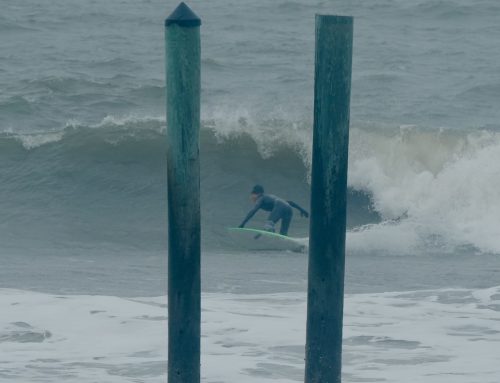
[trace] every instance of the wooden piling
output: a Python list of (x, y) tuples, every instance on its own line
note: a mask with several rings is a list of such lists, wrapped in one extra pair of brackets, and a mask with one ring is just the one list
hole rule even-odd
[(167, 157), (168, 195), (168, 383), (200, 383), (200, 338), (201, 316), (200, 257), (200, 175), (199, 152), (200, 104), (200, 29), (201, 21), (186, 4), (181, 3), (165, 21), (166, 67)]
[(353, 21), (352, 17), (316, 15), (316, 36), (313, 151), (311, 187), (311, 212), (309, 253), (305, 383), (341, 383), (342, 332), (343, 318), (346, 218), (347, 171), (352, 55)]

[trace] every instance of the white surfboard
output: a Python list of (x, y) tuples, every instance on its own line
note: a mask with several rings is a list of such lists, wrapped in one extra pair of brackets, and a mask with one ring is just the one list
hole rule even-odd
[(307, 250), (307, 238), (294, 238), (267, 231), (249, 228), (227, 228), (228, 234), (234, 241), (237, 246), (251, 250), (287, 250), (297, 252), (303, 252)]

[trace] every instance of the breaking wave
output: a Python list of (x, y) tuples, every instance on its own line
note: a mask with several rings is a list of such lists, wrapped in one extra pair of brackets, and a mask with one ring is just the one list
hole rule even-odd
[[(4, 240), (19, 238), (47, 243), (119, 242), (128, 246), (161, 248), (165, 246), (166, 220), (166, 142), (164, 118), (107, 118), (93, 126), (71, 121), (63, 130), (41, 133), (19, 134), (7, 131), (0, 134), (1, 175), (4, 181), (0, 186), (2, 211), (8, 219), (1, 232)], [(468, 248), (478, 252), (500, 253), (500, 204), (497, 191), (500, 187), (500, 133), (490, 130), (460, 131), (448, 129), (428, 130), (413, 126), (393, 127), (356, 126), (351, 129), (350, 147), (348, 209), (348, 251), (412, 254), (420, 250), (454, 251), (458, 248)], [(203, 236), (206, 245), (217, 247), (223, 242), (224, 227), (238, 224), (249, 208), (248, 193), (254, 183), (263, 183), (269, 191), (308, 206), (311, 135), (308, 122), (292, 122), (279, 118), (258, 121), (244, 114), (235, 113), (232, 117), (214, 114), (204, 120), (201, 132)], [(292, 235), (307, 236), (308, 221), (297, 217), (292, 224)], [(258, 216), (253, 223), (257, 226), (264, 216)]]

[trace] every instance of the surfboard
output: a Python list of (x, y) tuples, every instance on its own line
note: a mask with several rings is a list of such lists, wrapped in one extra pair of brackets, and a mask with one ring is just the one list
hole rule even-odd
[(233, 228), (231, 227), (227, 229), (229, 235), (234, 241), (237, 246), (240, 247), (251, 250), (287, 250), (297, 252), (303, 252), (307, 250), (307, 238), (295, 238), (263, 230), (248, 228)]

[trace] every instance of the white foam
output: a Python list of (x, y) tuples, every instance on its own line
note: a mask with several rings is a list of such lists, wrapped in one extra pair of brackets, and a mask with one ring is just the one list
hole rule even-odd
[(450, 133), (440, 135), (428, 132), (420, 132), (409, 134), (403, 129), (400, 134), (390, 137), (358, 133), (359, 145), (354, 144), (350, 161), (349, 183), (351, 187), (372, 193), (374, 208), (387, 220), (400, 220), (395, 225), (379, 227), (372, 226), (351, 236), (367, 242), (357, 247), (374, 245), (370, 238), (376, 235), (380, 243), (393, 242), (395, 236), (400, 236), (415, 239), (407, 244), (411, 247), (416, 241), (422, 244), (439, 243), (452, 249), (457, 246), (471, 245), (484, 252), (500, 253), (500, 201), (497, 197), (500, 186), (500, 133), (481, 131), (462, 136)]
[[(166, 327), (166, 297), (129, 299), (101, 296), (60, 296), (16, 290), (2, 289), (0, 293), (2, 312), (0, 319), (0, 351), (2, 355), (0, 378), (15, 382), (39, 381), (118, 382), (160, 382), (166, 379), (167, 338)], [(453, 383), (496, 382), (500, 373), (497, 357), (500, 340), (500, 286), (481, 290), (462, 289), (392, 293), (347, 295), (345, 303), (343, 373), (345, 382), (371, 381), (445, 383), (453, 379)], [(257, 295), (202, 294), (202, 382), (290, 382), (303, 380), (306, 305), (305, 294), (286, 293)]]
[(382, 255), (387, 254), (408, 255), (412, 255), (419, 251), (419, 246), (421, 246), (421, 238), (419, 237), (417, 228), (408, 225), (408, 223), (402, 224), (399, 222), (392, 222), (388, 221), (380, 224), (370, 224), (348, 232), (346, 236), (346, 247), (348, 252), (377, 254)]
[(104, 117), (101, 121), (95, 124), (89, 126), (96, 129), (106, 127), (118, 127), (124, 128), (142, 126), (146, 124), (148, 129), (153, 129), (160, 133), (164, 132), (166, 127), (165, 124), (165, 116), (150, 116), (136, 115), (132, 114), (130, 115), (118, 116), (108, 115)]
[(58, 132), (54, 132), (34, 133), (18, 135), (15, 136), (17, 140), (21, 142), (22, 146), (26, 149), (29, 150), (48, 144), (60, 141), (64, 135), (63, 130)]

